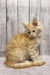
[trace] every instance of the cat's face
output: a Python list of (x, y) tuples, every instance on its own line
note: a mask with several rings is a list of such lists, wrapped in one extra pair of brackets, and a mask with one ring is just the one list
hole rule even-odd
[(33, 26), (32, 23), (27, 23), (29, 24), (25, 25), (25, 30), (26, 28), (25, 33), (29, 38), (34, 38), (38, 36), (41, 31), (41, 28), (38, 26)]

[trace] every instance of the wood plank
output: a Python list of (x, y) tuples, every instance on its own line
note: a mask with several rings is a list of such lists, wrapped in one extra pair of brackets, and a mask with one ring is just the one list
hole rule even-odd
[(17, 22), (18, 26), (18, 33), (24, 32), (24, 28), (22, 24), (20, 24), (24, 22), (25, 23), (29, 22), (29, 0), (18, 0), (18, 12), (17, 10), (18, 14), (17, 12), (18, 24)]
[(40, 0), (30, 0), (30, 21), (32, 21), (34, 17), (37, 17), (38, 20), (40, 20)]
[(17, 0), (7, 0), (7, 41), (9, 41), (9, 40), (13, 35), (17, 33)]
[(6, 0), (0, 0), (0, 51), (2, 52), (6, 50), (5, 47), (6, 49)]
[(48, 54), (48, 53), (49, 47), (48, 49), (49, 45), (49, 17), (50, 17), (48, 13), (49, 3), (50, 5), (49, 1), (50, 2), (49, 0), (45, 1), (47, 0), (41, 0), (41, 20), (43, 32), (42, 31), (42, 36), (41, 49), (41, 54), (49, 55)]
[(48, 22), (49, 26), (49, 30), (48, 28), (49, 34), (49, 39), (48, 37), (49, 41), (49, 47), (48, 54), (50, 57), (50, 1), (49, 3), (48, 12), (49, 16), (49, 20), (48, 18), (49, 24)]
[(41, 43), (41, 55), (48, 55), (49, 46), (48, 43), (49, 43), (48, 40), (42, 40)]
[(6, 54), (5, 53), (7, 52), (3, 51), (0, 51), (0, 57), (4, 57)]

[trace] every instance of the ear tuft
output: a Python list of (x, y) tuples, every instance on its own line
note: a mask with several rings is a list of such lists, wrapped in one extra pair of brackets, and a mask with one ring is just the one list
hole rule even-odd
[(27, 25), (26, 24), (22, 23), (26, 29)]
[(35, 16), (32, 23), (34, 27), (35, 26), (38, 26), (38, 22)]

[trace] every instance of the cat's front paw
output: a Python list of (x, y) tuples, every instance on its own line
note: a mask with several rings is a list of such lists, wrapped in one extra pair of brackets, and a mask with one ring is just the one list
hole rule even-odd
[(41, 56), (37, 57), (39, 58), (40, 61), (42, 57)]
[(40, 61), (41, 60), (41, 56), (37, 56), (39, 57), (34, 58), (34, 61)]

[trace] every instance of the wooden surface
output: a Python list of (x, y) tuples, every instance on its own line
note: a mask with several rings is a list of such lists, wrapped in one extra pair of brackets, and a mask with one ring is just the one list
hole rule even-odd
[(34, 67), (26, 68), (22, 69), (18, 69), (8, 68), (3, 64), (5, 60), (5, 58), (0, 58), (0, 75), (50, 75), (50, 57), (48, 56), (43, 56), (43, 60), (46, 61), (46, 64), (42, 66)]
[(6, 45), (9, 40), (14, 34), (24, 32), (24, 28), (22, 24), (21, 25), (22, 22), (26, 23), (32, 21), (33, 17), (37, 17), (38, 21), (40, 21), (42, 23), (42, 27), (43, 31), (42, 34), (42, 38), (40, 48), (40, 54), (43, 55), (50, 55), (50, 0), (0, 0), (0, 56), (4, 56), (5, 54), (6, 49)]
[(2, 51), (0, 54), (1, 57), (1, 53), (5, 51), (6, 50), (5, 46), (6, 48), (6, 0), (0, 0), (0, 51)]

